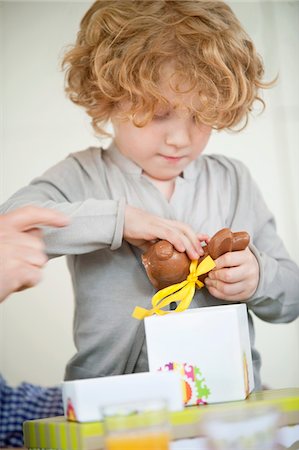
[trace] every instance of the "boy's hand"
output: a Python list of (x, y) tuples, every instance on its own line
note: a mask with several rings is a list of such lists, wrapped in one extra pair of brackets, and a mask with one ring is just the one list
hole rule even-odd
[(127, 205), (125, 213), (124, 234), (124, 239), (131, 244), (143, 249), (146, 250), (150, 242), (160, 239), (164, 239), (170, 242), (175, 247), (177, 251), (186, 252), (190, 259), (197, 259), (203, 255), (203, 250), (201, 245), (201, 241), (208, 241), (208, 236), (202, 234), (198, 235), (192, 230), (190, 226), (182, 222), (165, 219), (155, 215), (146, 212), (146, 211)]
[(59, 212), (49, 209), (32, 206), (28, 206), (0, 216), (0, 302), (6, 298), (10, 293), (34, 286), (40, 281), (42, 268), (47, 261), (42, 236), (42, 231), (37, 227), (42, 226), (48, 226), (61, 227), (67, 225), (69, 222), (68, 218)]
[(259, 268), (258, 263), (255, 257), (248, 247), (244, 251), (239, 251), (229, 252), (219, 257), (215, 262), (217, 267), (209, 273), (204, 282), (210, 294), (219, 299), (231, 301), (245, 301), (251, 297), (256, 290), (259, 280)]

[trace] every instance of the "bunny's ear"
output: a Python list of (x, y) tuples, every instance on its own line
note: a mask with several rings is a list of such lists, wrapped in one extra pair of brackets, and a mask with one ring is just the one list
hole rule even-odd
[(226, 228), (222, 228), (224, 229), (219, 230), (211, 239), (208, 244), (208, 252), (210, 256), (211, 256), (213, 260), (217, 259), (220, 256), (228, 252), (232, 251), (233, 241), (233, 234), (230, 229)]
[(250, 241), (250, 237), (248, 233), (246, 231), (243, 231), (239, 232), (234, 232), (233, 235), (232, 250), (234, 251), (238, 251), (243, 250), (248, 246)]

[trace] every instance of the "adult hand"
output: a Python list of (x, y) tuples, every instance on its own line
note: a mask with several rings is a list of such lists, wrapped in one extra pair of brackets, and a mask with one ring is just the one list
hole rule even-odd
[(216, 259), (216, 268), (209, 273), (204, 282), (211, 295), (223, 300), (232, 301), (246, 301), (253, 295), (257, 288), (259, 280), (259, 265), (254, 255), (247, 246), (246, 250), (229, 252)]
[(182, 222), (163, 218), (149, 213), (143, 210), (127, 205), (125, 212), (124, 235), (124, 239), (131, 244), (143, 249), (145, 251), (150, 243), (158, 239), (164, 239), (168, 241), (180, 252), (186, 252), (190, 259), (197, 259), (203, 254), (203, 250), (201, 244), (202, 241), (208, 241), (208, 236), (204, 234), (196, 234), (189, 225)]
[(0, 216), (0, 302), (6, 298), (10, 293), (28, 288), (34, 286), (40, 281), (42, 273), (42, 268), (47, 261), (40, 226), (44, 226), (63, 227), (69, 223), (69, 219), (61, 213), (54, 210), (33, 206), (27, 206)]

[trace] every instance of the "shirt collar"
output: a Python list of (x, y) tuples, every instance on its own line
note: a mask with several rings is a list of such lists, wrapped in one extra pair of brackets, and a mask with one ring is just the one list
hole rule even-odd
[(141, 177), (142, 172), (142, 168), (135, 163), (131, 160), (124, 156), (118, 149), (115, 143), (116, 142), (112, 142), (108, 148), (107, 150), (112, 161), (124, 172), (129, 174), (140, 175)]
[[(112, 161), (125, 173), (130, 174), (141, 176), (142, 174), (142, 168), (122, 154), (117, 147), (113, 140), (107, 150)], [(193, 161), (184, 169), (182, 179), (191, 180), (197, 177), (198, 175), (201, 164), (197, 164), (203, 159), (200, 156), (197, 160)]]

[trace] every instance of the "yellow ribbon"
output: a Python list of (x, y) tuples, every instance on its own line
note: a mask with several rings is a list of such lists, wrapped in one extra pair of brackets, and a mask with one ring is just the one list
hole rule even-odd
[(198, 264), (198, 260), (193, 260), (190, 265), (190, 273), (185, 281), (172, 285), (158, 291), (152, 298), (152, 304), (153, 308), (149, 310), (138, 306), (134, 310), (132, 316), (133, 317), (139, 320), (143, 319), (154, 314), (162, 315), (170, 313), (162, 309), (174, 301), (179, 303), (174, 312), (180, 312), (186, 310), (189, 306), (193, 298), (196, 286), (201, 289), (204, 285), (198, 278), (198, 277), (210, 271), (216, 266), (214, 260), (209, 256), (208, 256)]

